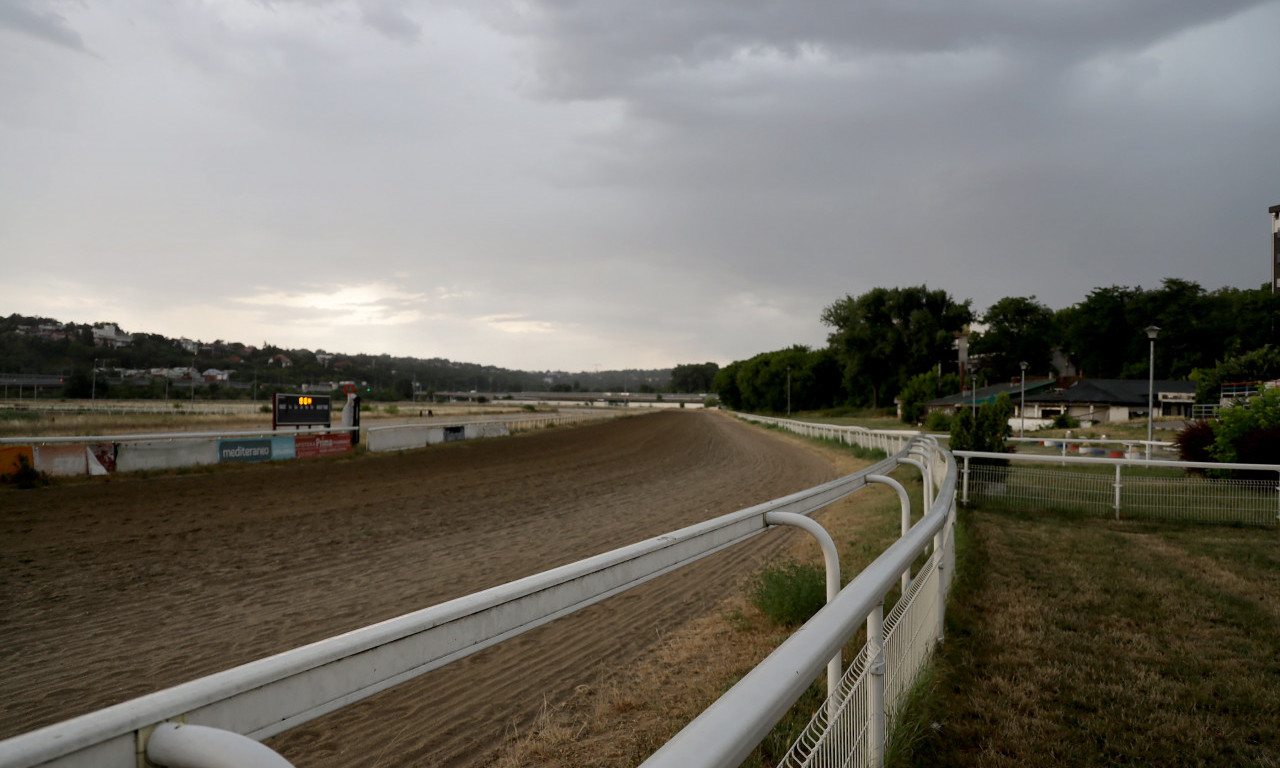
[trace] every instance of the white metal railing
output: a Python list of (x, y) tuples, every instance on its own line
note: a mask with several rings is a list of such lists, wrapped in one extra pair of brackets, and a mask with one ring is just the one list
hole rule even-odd
[[(791, 765), (882, 765), (889, 718), (905, 690), (910, 688), (942, 635), (944, 607), (954, 565), (953, 548), (957, 470), (953, 457), (933, 446), (934, 465), (942, 464), (938, 492), (923, 518), (858, 575), (831, 601), (726, 693), (642, 764), (646, 768), (729, 768), (740, 764), (809, 686), (827, 662), (866, 623), (869, 641), (835, 693), (835, 715), (827, 714), (832, 707), (821, 707), (789, 760)], [(884, 598), (899, 582), (900, 575), (931, 542), (935, 553), (898, 611), (882, 622)]]
[[(1107, 516), (1267, 526), (1275, 526), (1280, 520), (1280, 465), (1174, 461), (954, 451), (954, 455), (963, 462), (961, 473), (961, 501), (1028, 508), (1071, 509)], [(1270, 477), (1266, 479), (1240, 479), (1189, 475), (1187, 469), (1249, 472)]]
[[(899, 461), (890, 457), (866, 469), (831, 482), (603, 554), (241, 666), (0, 742), (0, 768), (25, 768), (36, 765), (135, 768), (141, 754), (151, 755), (148, 739), (156, 726), (174, 722), (207, 727), (258, 739), (267, 738), (614, 595), (759, 534), (768, 528), (767, 516), (778, 513), (809, 514), (866, 486), (868, 476), (890, 471)], [(939, 484), (939, 499), (927, 516), (819, 614), (827, 624), (846, 613), (851, 600), (854, 614), (879, 589), (884, 577), (896, 584), (900, 574), (948, 518), (954, 486), (954, 462), (948, 459), (947, 481)], [(821, 631), (824, 651), (818, 670), (840, 651), (840, 632)], [(769, 698), (781, 703), (791, 692), (770, 691)], [(931, 442), (929, 450), (939, 459), (945, 456)]]
[(889, 456), (904, 449), (909, 441), (920, 436), (920, 432), (909, 430), (871, 430), (863, 427), (822, 424), (783, 418), (769, 417), (746, 413), (734, 413), (738, 418), (748, 421), (771, 425), (803, 436), (833, 441), (848, 445), (855, 445), (870, 450), (880, 450)]

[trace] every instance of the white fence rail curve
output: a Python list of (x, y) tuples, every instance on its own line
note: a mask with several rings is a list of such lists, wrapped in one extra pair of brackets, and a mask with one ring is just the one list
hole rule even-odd
[[(98, 768), (136, 768), (147, 753), (148, 736), (162, 723), (178, 723), (219, 729), (258, 740), (267, 738), (590, 605), (755, 536), (770, 527), (765, 517), (778, 512), (809, 514), (868, 485), (867, 476), (888, 473), (900, 462), (893, 456), (857, 473), (793, 494), (519, 580), (298, 648), (8, 739), (0, 743), (0, 768), (91, 766)], [(948, 458), (945, 467), (935, 467), (940, 495), (924, 521), (880, 558), (892, 557), (892, 564), (874, 565), (853, 583), (880, 587), (883, 571), (894, 584), (912, 558), (945, 521), (954, 485), (954, 462)], [(831, 607), (821, 612), (820, 632), (800, 632), (806, 638), (821, 637), (820, 648), (804, 642), (804, 666), (820, 655), (819, 671), (839, 650), (838, 635), (846, 631), (849, 621), (835, 618), (877, 599), (862, 585), (849, 595), (850, 585)], [(898, 453), (906, 455), (910, 434), (859, 434), (856, 441), (900, 446)], [(780, 702), (791, 694), (790, 685), (782, 692), (770, 692), (770, 701)], [(930, 443), (931, 451), (940, 458), (947, 456)]]
[[(870, 639), (836, 691), (829, 694), (827, 705), (821, 707), (782, 764), (798, 766), (882, 766), (889, 722), (896, 708), (943, 637), (943, 618), (954, 565), (954, 532), (957, 467), (951, 455), (929, 440), (933, 477), (937, 491), (922, 519), (852, 580), (838, 595), (733, 687), (643, 763), (642, 768), (731, 768), (741, 763), (805, 691), (833, 655), (838, 653), (865, 623)], [(935, 551), (887, 622), (882, 621), (884, 600), (919, 554), (931, 543)], [(851, 428), (814, 429), (820, 425), (771, 419), (778, 426), (805, 425), (796, 430), (804, 434), (841, 439)]]

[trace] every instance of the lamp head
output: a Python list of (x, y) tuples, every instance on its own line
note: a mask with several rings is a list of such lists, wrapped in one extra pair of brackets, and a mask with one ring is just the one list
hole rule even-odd
[(1161, 329), (1158, 326), (1153, 325), (1146, 327), (1145, 331), (1149, 339), (1154, 340), (1158, 337), (1157, 336)]

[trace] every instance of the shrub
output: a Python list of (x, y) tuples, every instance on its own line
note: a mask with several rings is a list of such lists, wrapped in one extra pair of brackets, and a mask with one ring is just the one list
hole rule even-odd
[[(1174, 440), (1178, 447), (1180, 459), (1184, 461), (1209, 462), (1215, 460), (1212, 453), (1215, 437), (1212, 423), (1203, 419), (1188, 422), (1185, 427), (1175, 435)], [(1203, 470), (1188, 470), (1197, 474), (1202, 474)]]
[(397, 405), (391, 404), (393, 405), (387, 405), (384, 410), (387, 414), (392, 415), (398, 414), (399, 410)]
[(928, 415), (925, 421), (925, 430), (931, 432), (950, 432), (952, 423), (952, 418), (946, 413), (942, 411), (932, 411)]
[(799, 563), (792, 558), (766, 565), (750, 582), (747, 589), (747, 599), (774, 623), (783, 626), (797, 626), (804, 623), (826, 603), (825, 570), (816, 564)]
[(1075, 417), (1064, 413), (1055, 417), (1053, 421), (1053, 427), (1059, 429), (1071, 429), (1078, 428), (1080, 424), (1079, 420)]
[(1213, 426), (1215, 437), (1212, 453), (1219, 462), (1245, 462), (1241, 449), (1245, 449), (1254, 456), (1266, 454), (1264, 435), (1280, 428), (1280, 388), (1273, 388), (1264, 391), (1245, 404), (1235, 405), (1222, 409), (1219, 414), (1219, 419)]

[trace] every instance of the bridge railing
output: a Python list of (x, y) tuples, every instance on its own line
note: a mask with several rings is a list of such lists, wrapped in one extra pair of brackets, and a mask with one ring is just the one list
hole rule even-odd
[[(143, 755), (162, 765), (149, 740), (159, 727), (165, 754), (174, 754), (213, 729), (260, 741), (607, 598), (752, 537), (771, 527), (765, 517), (778, 512), (809, 514), (866, 486), (870, 476), (887, 472), (908, 459), (908, 441), (895, 435), (884, 444), (902, 445), (897, 455), (840, 479), (612, 551), (151, 694), (0, 742), (0, 767), (93, 766), (100, 768), (137, 768)], [(874, 600), (885, 572), (895, 581), (946, 520), (954, 481), (940, 483), (937, 503), (921, 523), (853, 583), (876, 586), (856, 588), (853, 598), (844, 598), (845, 611), (822, 611), (823, 644), (815, 674), (840, 650), (837, 636), (849, 627), (843, 618), (834, 634), (824, 626)], [(930, 443), (915, 450), (941, 460), (946, 456)], [(792, 694), (790, 688), (769, 694), (778, 703)], [(948, 462), (945, 477), (954, 476), (954, 462)], [(173, 723), (201, 728), (174, 728)]]

